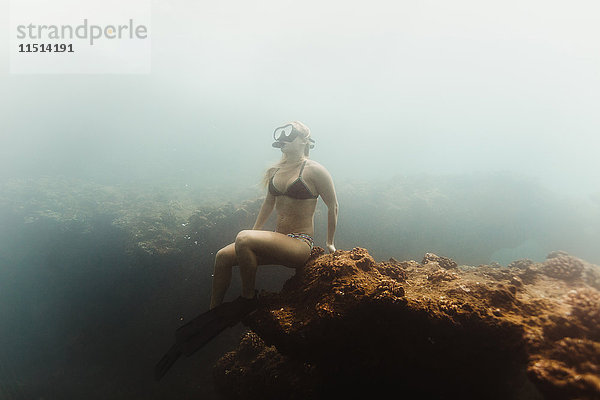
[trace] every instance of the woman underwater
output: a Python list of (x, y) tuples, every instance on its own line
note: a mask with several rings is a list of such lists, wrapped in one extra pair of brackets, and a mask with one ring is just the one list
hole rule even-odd
[[(318, 163), (308, 159), (309, 149), (313, 147), (308, 128), (297, 120), (275, 130), (273, 147), (280, 148), (283, 154), (281, 161), (265, 172), (264, 182), (268, 187), (267, 194), (252, 230), (244, 230), (238, 233), (234, 242), (224, 247), (217, 252), (215, 261), (210, 309), (176, 330), (176, 342), (155, 367), (155, 379), (159, 380), (182, 354), (191, 355), (226, 328), (235, 324), (256, 307), (255, 294), (255, 279), (258, 266), (274, 264), (297, 268), (303, 266), (309, 257), (313, 246), (314, 214), (319, 194), (328, 208), (328, 229), (326, 246), (329, 252), (335, 252), (334, 237), (337, 221), (338, 205), (332, 178), (326, 169)], [(235, 264), (239, 266), (242, 280), (242, 295), (232, 302), (222, 303), (231, 280), (232, 268)], [(274, 208), (278, 214), (275, 232), (261, 230)]]
[[(214, 308), (222, 303), (231, 280), (233, 266), (239, 265), (242, 284), (242, 298), (249, 299), (255, 297), (255, 280), (258, 265), (282, 265), (295, 268), (301, 267), (308, 259), (313, 248), (314, 216), (318, 195), (322, 198), (328, 208), (328, 228), (326, 246), (329, 252), (335, 252), (334, 237), (337, 222), (338, 206), (336, 195), (331, 175), (322, 165), (308, 158), (310, 148), (314, 147), (309, 128), (297, 120), (275, 129), (273, 147), (280, 148), (283, 154), (280, 161), (266, 171), (263, 182), (268, 188), (267, 194), (252, 230), (242, 230), (236, 237), (235, 241), (219, 250), (216, 255), (210, 309)], [(274, 232), (261, 230), (275, 207), (277, 215), (276, 228)]]

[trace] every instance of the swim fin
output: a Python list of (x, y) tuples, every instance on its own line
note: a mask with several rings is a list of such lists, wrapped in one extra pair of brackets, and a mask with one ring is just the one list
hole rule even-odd
[(240, 296), (234, 301), (224, 303), (198, 316), (186, 324), (177, 329), (175, 334), (176, 342), (155, 367), (155, 379), (159, 381), (179, 357), (182, 354), (190, 356), (227, 328), (235, 325), (252, 312), (258, 307), (258, 300), (256, 296), (252, 299), (247, 299)]
[(157, 381), (161, 379), (182, 354), (181, 347), (179, 343), (175, 343), (169, 350), (161, 359), (157, 364), (154, 371), (155, 373), (155, 380)]

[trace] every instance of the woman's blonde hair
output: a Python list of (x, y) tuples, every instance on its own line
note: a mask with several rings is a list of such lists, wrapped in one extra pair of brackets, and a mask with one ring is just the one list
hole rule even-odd
[[(310, 145), (310, 141), (308, 139), (310, 136), (310, 129), (306, 125), (299, 121), (292, 121), (288, 123), (291, 124), (295, 130), (299, 132), (301, 136), (305, 139), (306, 143), (304, 151), (304, 157), (301, 158), (299, 162), (303, 161), (309, 158)], [(262, 182), (263, 186), (267, 186), (271, 178), (277, 169), (281, 168), (287, 164), (287, 154), (283, 153), (282, 157), (279, 162), (273, 165), (267, 169), (263, 177)]]

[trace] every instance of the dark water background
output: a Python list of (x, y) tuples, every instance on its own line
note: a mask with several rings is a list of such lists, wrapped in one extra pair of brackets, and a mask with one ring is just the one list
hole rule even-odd
[[(209, 228), (198, 233), (199, 245), (179, 240), (177, 252), (158, 254), (130, 250), (136, 239), (127, 225), (114, 223), (121, 214), (134, 213), (136, 201), (111, 209), (89, 200), (92, 190), (77, 188), (81, 181), (74, 181), (54, 190), (37, 188), (34, 180), (3, 192), (0, 218), (0, 399), (110, 399), (217, 398), (211, 377), (213, 363), (227, 351), (234, 349), (244, 326), (231, 328), (190, 358), (182, 358), (159, 383), (153, 381), (153, 366), (172, 344), (174, 329), (208, 307), (214, 252), (234, 239), (237, 231), (251, 227), (260, 202), (254, 201), (243, 218), (234, 217), (240, 204), (212, 203), (220, 215)], [(549, 251), (560, 249), (595, 263), (600, 263), (600, 249), (593, 244), (600, 242), (600, 203), (594, 198), (578, 199), (554, 193), (528, 179), (511, 175), (483, 175), (401, 177), (379, 182), (339, 182), (338, 187), (340, 210), (336, 240), (337, 248), (347, 250), (355, 246), (366, 247), (378, 262), (390, 258), (420, 260), (426, 251), (455, 259), (460, 264), (477, 265), (495, 261), (505, 265), (512, 260), (526, 257), (541, 262)], [(259, 268), (258, 288), (276, 291), (294, 271), (283, 267), (267, 266)], [(326, 208), (320, 200), (315, 218), (316, 244), (323, 246), (326, 233)], [(169, 208), (180, 194), (175, 190), (153, 195), (154, 203)], [(162, 219), (165, 231), (190, 222), (186, 217), (176, 216)], [(239, 280), (236, 273), (227, 298), (239, 295)], [(66, 218), (79, 208), (86, 217)], [(45, 209), (47, 204), (54, 204), (54, 210)], [(202, 200), (196, 199), (199, 208), (203, 208)]]

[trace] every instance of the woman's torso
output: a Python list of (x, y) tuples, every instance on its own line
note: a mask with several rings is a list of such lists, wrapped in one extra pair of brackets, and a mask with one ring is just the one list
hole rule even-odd
[(311, 178), (311, 161), (307, 160), (294, 168), (284, 168), (277, 170), (271, 179), (270, 186), (270, 191), (276, 195), (275, 209), (277, 214), (276, 231), (285, 234), (293, 232), (308, 234), (314, 236), (314, 214), (317, 202), (317, 197), (316, 188)]

